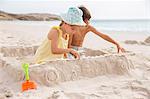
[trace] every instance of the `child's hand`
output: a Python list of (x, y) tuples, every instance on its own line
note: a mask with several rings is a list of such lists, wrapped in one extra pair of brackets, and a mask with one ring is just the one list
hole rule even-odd
[(118, 43), (117, 48), (117, 52), (120, 53), (118, 52), (123, 52), (124, 54), (125, 50), (125, 49), (121, 47), (120, 46)]
[(80, 59), (80, 56), (77, 52), (77, 51), (71, 49), (70, 53), (76, 58), (74, 59)]

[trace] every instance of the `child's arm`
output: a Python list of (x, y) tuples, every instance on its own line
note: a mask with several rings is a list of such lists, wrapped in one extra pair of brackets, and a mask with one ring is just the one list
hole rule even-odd
[(105, 40), (114, 44), (117, 46), (118, 53), (120, 52), (118, 51), (124, 52), (125, 50), (118, 44), (120, 43), (118, 43), (110, 37), (109, 36), (98, 31), (93, 27), (89, 25), (88, 27), (88, 31), (90, 31), (94, 33), (99, 36)]
[(72, 45), (71, 45), (73, 37), (73, 34), (69, 35), (68, 48), (72, 48)]
[(70, 49), (66, 49), (58, 48), (58, 31), (54, 29), (52, 29), (48, 34), (48, 39), (51, 40), (51, 50), (53, 54), (62, 54), (70, 52)]
[(58, 31), (54, 29), (52, 29), (48, 34), (48, 39), (51, 40), (51, 50), (53, 54), (59, 54), (72, 53), (75, 57), (79, 58), (79, 54), (75, 51), (71, 49), (68, 49), (58, 48)]

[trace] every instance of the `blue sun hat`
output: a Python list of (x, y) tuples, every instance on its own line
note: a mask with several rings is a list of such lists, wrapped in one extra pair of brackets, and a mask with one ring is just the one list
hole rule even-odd
[(75, 7), (71, 7), (67, 10), (69, 11), (66, 13), (61, 14), (60, 16), (63, 21), (71, 25), (75, 25), (84, 26), (86, 25), (83, 20), (82, 17), (83, 14), (82, 10), (78, 9), (80, 8)]

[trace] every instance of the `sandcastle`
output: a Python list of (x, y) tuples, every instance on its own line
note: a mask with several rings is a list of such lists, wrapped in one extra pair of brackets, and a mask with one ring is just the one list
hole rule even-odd
[(30, 60), (30, 69), (29, 67), (30, 77), (33, 81), (34, 80), (40, 84), (51, 86), (56, 84), (60, 82), (63, 82), (68, 81), (81, 79), (83, 77), (94, 77), (100, 75), (107, 75), (111, 74), (118, 75), (123, 75), (128, 73), (130, 69), (134, 68), (134, 66), (131, 61), (131, 60), (127, 58), (125, 54), (107, 54), (101, 51), (95, 50), (85, 49), (85, 57), (79, 60), (63, 60), (49, 61), (45, 63), (38, 65), (40, 64), (33, 64), (32, 62), (33, 56), (37, 48), (37, 46), (27, 47), (13, 47), (9, 46), (11, 47), (2, 47), (0, 50), (0, 67), (4, 68), (5, 71), (12, 77), (16, 80), (19, 81), (24, 80), (24, 74), (21, 65), (24, 59), (27, 58)]

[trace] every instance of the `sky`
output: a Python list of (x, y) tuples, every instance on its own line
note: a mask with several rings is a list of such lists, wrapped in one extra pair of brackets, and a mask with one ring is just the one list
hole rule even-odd
[(150, 19), (150, 0), (0, 0), (0, 10), (8, 12), (17, 13), (45, 13), (58, 14), (66, 12), (68, 8), (72, 6), (76, 6), (83, 5), (88, 8), (92, 15), (92, 18), (95, 19)]

